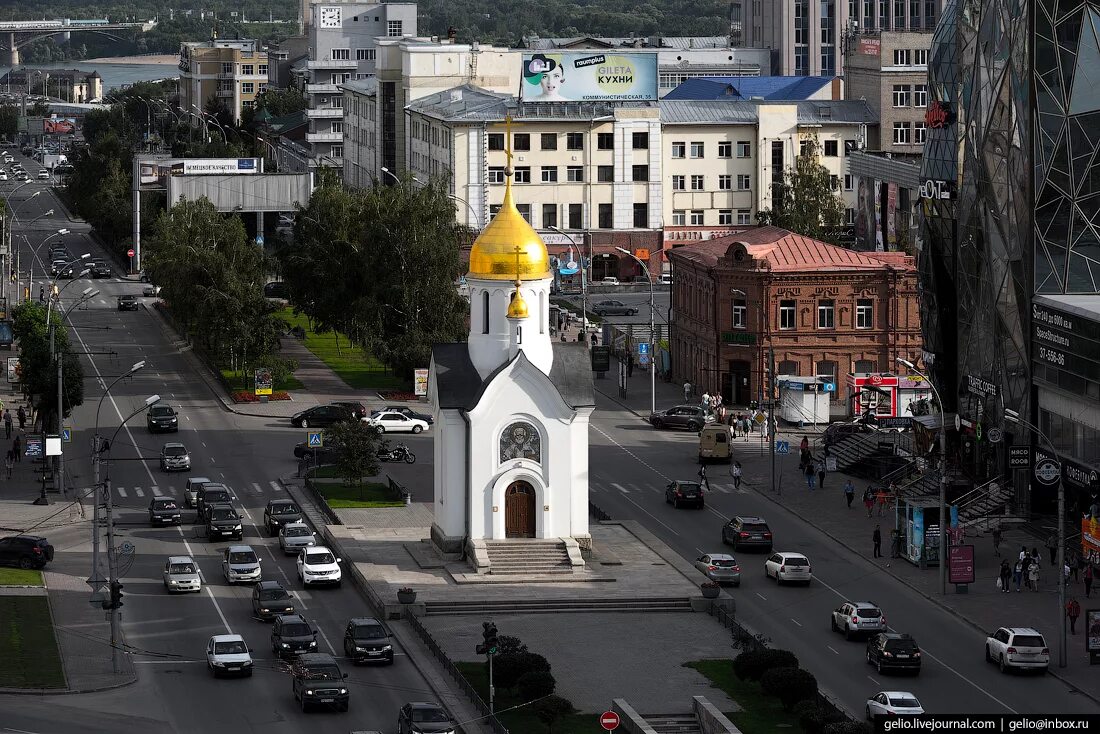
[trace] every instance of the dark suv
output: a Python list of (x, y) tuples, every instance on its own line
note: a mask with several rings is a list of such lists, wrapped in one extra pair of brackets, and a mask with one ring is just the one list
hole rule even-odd
[(688, 481), (673, 481), (667, 485), (665, 493), (666, 503), (672, 503), (676, 509), (686, 503), (701, 509), (704, 507), (704, 489), (698, 482)]
[(287, 658), (317, 650), (316, 631), (301, 614), (282, 614), (275, 617), (274, 624), (271, 635), (272, 651), (282, 658)]
[(767, 523), (762, 517), (748, 516), (735, 516), (727, 522), (722, 531), (722, 540), (724, 544), (731, 545), (737, 550), (748, 548), (757, 548), (770, 552), (773, 546), (773, 536)]
[(346, 656), (352, 660), (354, 664), (383, 662), (391, 665), (394, 661), (393, 645), (388, 630), (375, 618), (354, 618), (349, 621), (346, 629), (343, 643)]
[(278, 535), (279, 530), (282, 525), (289, 523), (302, 521), (302, 512), (294, 501), (287, 499), (270, 500), (264, 512), (264, 523), (271, 535)]
[(318, 705), (328, 710), (347, 712), (349, 708), (349, 692), (344, 679), (348, 677), (340, 669), (334, 657), (325, 653), (310, 653), (301, 655), (292, 667), (292, 688), (295, 699), (300, 701), (303, 713)]
[(906, 671), (919, 674), (921, 666), (921, 652), (914, 638), (907, 634), (886, 632), (874, 635), (868, 642), (866, 648), (866, 659), (869, 664), (876, 666), (879, 673), (886, 671)]
[(206, 505), (207, 525), (206, 534), (209, 540), (231, 537), (239, 540), (243, 539), (243, 527), (241, 518), (234, 508), (226, 502)]
[(235, 499), (226, 486), (218, 483), (208, 482), (201, 487), (196, 500), (199, 520), (204, 522), (207, 512), (208, 506), (212, 504), (228, 504)]
[(149, 408), (147, 412), (147, 428), (152, 434), (159, 431), (174, 432), (178, 432), (178, 417), (176, 411), (169, 405), (158, 404)]
[(295, 609), (293, 599), (280, 582), (270, 580), (261, 581), (254, 586), (252, 600), (253, 615), (257, 618), (264, 621), (274, 620), (277, 616), (294, 614)]
[(54, 549), (45, 538), (39, 536), (22, 535), (7, 537), (0, 539), (0, 563), (17, 566), (24, 569), (41, 569), (54, 558)]

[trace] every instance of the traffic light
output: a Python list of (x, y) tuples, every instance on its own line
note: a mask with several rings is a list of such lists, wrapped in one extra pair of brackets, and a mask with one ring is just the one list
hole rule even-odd
[(483, 636), (484, 644), (476, 646), (476, 652), (480, 654), (494, 655), (498, 652), (499, 646), (499, 641), (497, 627), (493, 622), (483, 622)]
[(121, 608), (123, 604), (121, 600), (123, 595), (122, 592), (123, 586), (119, 581), (115, 580), (110, 583), (110, 608), (113, 609)]

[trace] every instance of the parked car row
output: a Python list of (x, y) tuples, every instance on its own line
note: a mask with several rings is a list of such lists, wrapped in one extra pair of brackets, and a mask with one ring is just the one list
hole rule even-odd
[(339, 402), (326, 405), (315, 406), (295, 414), (290, 420), (292, 426), (303, 428), (321, 428), (330, 426), (343, 421), (360, 420), (384, 433), (398, 432), (419, 433), (429, 429), (434, 420), (430, 415), (419, 413), (405, 406), (387, 406), (371, 412), (358, 403)]

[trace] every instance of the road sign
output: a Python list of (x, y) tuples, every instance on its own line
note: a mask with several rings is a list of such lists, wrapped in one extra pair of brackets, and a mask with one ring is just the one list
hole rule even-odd
[(323, 431), (312, 431), (307, 433), (307, 446), (310, 448), (318, 448), (323, 447)]
[(835, 383), (824, 383), (824, 391), (828, 393), (834, 392), (836, 391), (836, 387)]
[(638, 344), (639, 365), (646, 368), (650, 362), (650, 346), (646, 341)]
[(613, 731), (619, 727), (620, 723), (620, 717), (615, 711), (604, 711), (599, 718), (599, 722), (602, 728), (607, 731)]
[(1028, 469), (1031, 465), (1031, 449), (1027, 446), (1009, 446), (1008, 459), (1009, 467), (1013, 469)]
[(778, 454), (790, 454), (790, 445), (788, 441), (775, 441), (775, 452)]
[(30, 458), (38, 458), (43, 456), (44, 450), (44, 442), (42, 436), (27, 436), (26, 441), (25, 455)]
[(646, 342), (642, 342), (638, 344), (638, 351), (640, 355), (649, 353), (649, 344)]
[(1053, 484), (1057, 481), (1061, 474), (1059, 465), (1053, 460), (1045, 457), (1036, 467), (1034, 471), (1036, 478), (1045, 484)]
[(62, 431), (62, 439), (64, 443), (69, 443), (72, 439), (72, 432), (71, 427), (65, 426)]
[(261, 247), (264, 246), (265, 240), (263, 234), (256, 234), (255, 241), (256, 245)]
[(127, 256), (131, 258), (135, 257), (135, 250), (131, 248), (127, 250)]

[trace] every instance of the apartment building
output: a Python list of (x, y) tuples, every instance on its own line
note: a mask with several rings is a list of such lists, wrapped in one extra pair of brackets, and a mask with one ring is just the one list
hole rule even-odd
[(852, 41), (847, 59), (845, 98), (851, 100), (865, 100), (880, 120), (881, 139), (868, 140), (871, 149), (894, 153), (919, 153), (927, 138), (926, 114), (928, 105), (928, 58), (932, 37), (931, 32), (907, 32), (884, 31), (862, 33)]
[[(221, 106), (232, 115), (234, 123), (239, 124), (243, 110), (254, 106), (256, 96), (266, 90), (268, 82), (268, 57), (266, 51), (259, 49), (255, 39), (213, 39), (207, 41), (181, 43), (179, 67), (180, 108), (188, 111), (207, 110), (212, 102)], [(199, 124), (195, 118), (191, 118), (195, 125)]]

